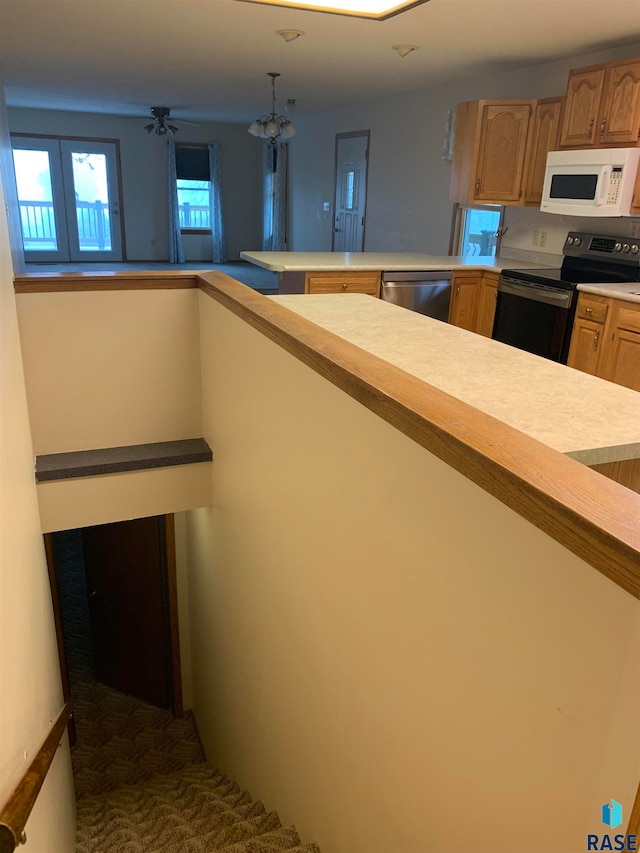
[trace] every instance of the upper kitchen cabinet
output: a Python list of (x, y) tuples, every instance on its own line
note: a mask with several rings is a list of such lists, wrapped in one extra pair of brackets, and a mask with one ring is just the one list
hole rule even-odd
[(640, 121), (640, 57), (570, 71), (560, 143), (560, 148), (578, 148), (620, 146), (635, 146), (639, 143)]
[(525, 179), (524, 196), (525, 204), (540, 206), (544, 182), (547, 156), (549, 151), (557, 150), (559, 139), (564, 101), (564, 97), (547, 98), (538, 100), (535, 113)]
[(491, 204), (524, 205), (523, 181), (531, 123), (536, 100), (483, 100), (459, 104), (457, 110), (453, 166), (451, 188), (451, 200), (460, 204)]
[(596, 123), (600, 106), (604, 84), (605, 66), (596, 66), (585, 69), (574, 69), (570, 71), (569, 76), (564, 114), (560, 139), (560, 148), (572, 148), (596, 145), (597, 128)]

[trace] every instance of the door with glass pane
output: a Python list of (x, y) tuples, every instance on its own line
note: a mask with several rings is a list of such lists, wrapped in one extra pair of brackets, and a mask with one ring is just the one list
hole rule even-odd
[(64, 140), (29, 137), (13, 137), (12, 141), (26, 262), (101, 261), (122, 261), (122, 248), (117, 147), (115, 143), (86, 140)]
[(369, 131), (336, 135), (336, 168), (334, 221), (332, 250), (339, 252), (363, 252), (367, 183)]

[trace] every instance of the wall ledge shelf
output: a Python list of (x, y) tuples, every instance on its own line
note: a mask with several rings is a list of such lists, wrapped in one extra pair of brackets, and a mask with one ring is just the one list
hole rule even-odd
[(35, 475), (37, 483), (96, 476), (115, 473), (213, 461), (212, 451), (204, 438), (189, 439), (70, 452), (46, 454), (36, 456)]

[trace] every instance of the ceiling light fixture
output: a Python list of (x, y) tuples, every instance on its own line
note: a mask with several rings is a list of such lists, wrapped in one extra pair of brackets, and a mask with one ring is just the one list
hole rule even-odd
[(252, 2), (266, 5), (279, 6), (321, 12), (367, 18), (375, 20), (385, 20), (424, 3), (429, 0), (320, 0), (308, 3), (291, 0), (242, 0), (242, 2)]
[(280, 35), (284, 41), (288, 43), (293, 41), (305, 34), (303, 31), (292, 29), (281, 29), (276, 31), (276, 34)]
[(398, 53), (400, 57), (404, 57), (415, 50), (419, 49), (419, 45), (404, 44), (399, 45), (393, 45), (392, 48), (394, 50)]
[(250, 134), (258, 138), (271, 140), (270, 141), (273, 146), (279, 141), (284, 141), (294, 136), (296, 131), (291, 121), (283, 115), (277, 115), (275, 107), (276, 100), (275, 89), (275, 81), (277, 77), (281, 76), (280, 73), (268, 72), (268, 76), (271, 77), (272, 93), (272, 109), (270, 115), (264, 115), (257, 119), (249, 126), (248, 131)]
[(174, 125), (169, 123), (170, 108), (166, 107), (151, 107), (151, 114), (155, 121), (144, 126), (145, 131), (149, 134), (155, 131), (156, 135), (164, 136), (168, 133), (174, 135), (178, 132), (178, 128)]

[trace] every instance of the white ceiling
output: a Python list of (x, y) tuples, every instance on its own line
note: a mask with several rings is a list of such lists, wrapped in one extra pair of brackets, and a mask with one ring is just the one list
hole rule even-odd
[[(383, 22), (224, 0), (0, 0), (0, 71), (4, 79), (8, 105), (73, 110), (124, 115), (147, 115), (150, 105), (170, 105), (173, 118), (249, 122), (270, 106), (269, 71), (282, 72), (277, 87), (279, 111), (287, 98), (296, 98), (299, 116), (393, 94), (631, 43), (640, 39), (640, 0), (433, 0)], [(284, 28), (303, 29), (305, 36), (286, 44), (274, 31)], [(420, 49), (401, 59), (390, 47), (399, 43), (418, 44)]]

